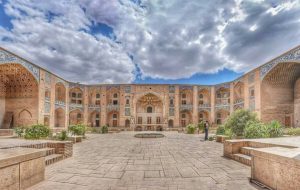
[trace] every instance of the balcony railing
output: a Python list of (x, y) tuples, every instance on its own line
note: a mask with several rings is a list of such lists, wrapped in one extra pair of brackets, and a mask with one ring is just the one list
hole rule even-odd
[(102, 106), (98, 105), (90, 104), (87, 106), (90, 108), (100, 108)]
[(48, 102), (50, 102), (50, 97), (45, 97), (45, 101)]
[(55, 105), (61, 106), (65, 106), (65, 102), (57, 100), (55, 101)]
[(234, 105), (241, 104), (245, 103), (244, 102), (244, 99), (238, 99), (234, 101)]
[(212, 106), (208, 103), (204, 104), (199, 104), (199, 106), (197, 107), (202, 108), (210, 108)]
[(101, 106), (99, 105), (95, 105), (89, 104), (88, 107), (90, 110), (95, 110), (100, 112), (101, 108)]
[(107, 110), (108, 112), (113, 111), (119, 111), (120, 107), (119, 104), (113, 105), (115, 104), (111, 104), (107, 105)]
[(73, 108), (83, 108), (83, 105), (82, 104), (78, 104), (70, 103), (70, 105), (69, 106)]
[(181, 104), (180, 107), (180, 111), (186, 110), (191, 111), (192, 111), (193, 107), (193, 105), (191, 104)]

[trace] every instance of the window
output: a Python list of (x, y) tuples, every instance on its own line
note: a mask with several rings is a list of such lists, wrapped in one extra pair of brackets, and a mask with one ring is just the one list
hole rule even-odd
[(100, 100), (96, 100), (95, 103), (95, 105), (100, 105), (101, 104)]
[(118, 105), (118, 100), (113, 100), (113, 105)]
[(82, 104), (82, 102), (83, 101), (79, 100), (78, 99), (77, 104)]
[(96, 114), (96, 119), (99, 119), (100, 118), (100, 114)]
[(251, 89), (250, 92), (250, 97), (254, 97), (255, 96), (255, 92), (254, 89)]
[(204, 104), (203, 100), (200, 100), (199, 103), (199, 105), (203, 105)]
[(156, 118), (156, 123), (159, 124), (161, 123), (161, 118), (159, 117)]
[(129, 99), (126, 99), (126, 104), (129, 105)]
[(96, 95), (97, 100), (98, 99), (100, 98), (100, 94), (98, 92)]
[(76, 100), (74, 99), (72, 99), (71, 102), (72, 104), (76, 104)]
[(77, 119), (81, 119), (82, 116), (81, 113), (78, 113), (77, 115)]
[(187, 105), (186, 100), (182, 100), (182, 105), (186, 105), (186, 103)]
[(173, 127), (173, 120), (169, 120), (168, 125), (169, 127)]
[(117, 114), (113, 114), (113, 119), (117, 119)]
[(173, 106), (174, 104), (174, 100), (172, 99), (170, 99), (170, 105)]
[(218, 113), (217, 116), (217, 118), (221, 118), (221, 113)]
[(74, 98), (76, 98), (76, 93), (74, 91), (71, 96)]
[(186, 121), (185, 120), (181, 120), (181, 124), (183, 128), (184, 127), (186, 126)]
[(186, 114), (182, 114), (182, 118), (186, 118)]
[(125, 122), (125, 127), (130, 127), (130, 120), (128, 118)]
[(78, 98), (82, 98), (82, 94), (80, 93), (78, 93), (77, 96)]
[(113, 93), (113, 98), (118, 98), (118, 94), (116, 92), (114, 95)]
[(138, 117), (138, 124), (142, 124), (142, 117)]
[(186, 94), (183, 93), (182, 96), (182, 98), (186, 98)]
[(47, 89), (47, 91), (45, 91), (45, 97), (49, 98), (50, 97), (50, 93)]
[(147, 124), (151, 124), (152, 123), (151, 119), (153, 119), (151, 117), (147, 117)]
[(147, 113), (152, 113), (153, 111), (151, 106), (147, 107)]
[(200, 94), (199, 97), (201, 99), (203, 99), (203, 94)]
[(217, 93), (217, 98), (222, 98), (221, 94), (219, 93)]

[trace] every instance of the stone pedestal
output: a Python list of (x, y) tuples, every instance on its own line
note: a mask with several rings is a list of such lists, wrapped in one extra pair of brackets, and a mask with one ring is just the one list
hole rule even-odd
[(43, 150), (27, 148), (14, 148), (10, 149), (0, 149), (0, 190), (22, 190), (32, 186), (45, 179), (45, 160), (46, 152)]
[(275, 190), (296, 190), (300, 189), (300, 148), (292, 149), (280, 147), (271, 147), (269, 148), (264, 148), (253, 150), (252, 155), (252, 166), (251, 175), (252, 179), (260, 182), (270, 187)]

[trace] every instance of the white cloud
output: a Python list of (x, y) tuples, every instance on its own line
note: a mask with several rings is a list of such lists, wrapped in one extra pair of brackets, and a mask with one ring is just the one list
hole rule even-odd
[[(62, 1), (57, 4), (32, 2), (33, 1), (11, 1), (6, 6), (7, 14), (17, 18), (12, 21), (14, 29), (10, 32), (3, 29), (0, 30), (0, 40), (5, 37), (11, 40), (2, 41), (3, 46), (40, 65), (69, 80), (90, 83), (105, 83), (120, 82), (118, 83), (130, 82), (134, 80), (134, 75), (135, 67), (131, 60), (121, 46), (115, 43), (111, 40), (102, 36), (97, 38), (90, 34), (79, 29), (88, 29), (90, 23), (83, 13), (79, 5), (69, 4)], [(48, 15), (51, 9), (53, 16), (52, 21), (49, 21)]]
[[(300, 3), (296, 1), (288, 1), (210, 0), (192, 0), (188, 1), (176, 0), (169, 1), (155, 0), (134, 1), (130, 0), (65, 0), (47, 1), (9, 0), (5, 7), (6, 13), (12, 17), (13, 30), (9, 31), (0, 27), (0, 36), (1, 44), (68, 79), (91, 83), (102, 82), (132, 82), (135, 77), (135, 63), (140, 69), (143, 77), (150, 77), (168, 79), (187, 78), (197, 73), (213, 73), (225, 68), (239, 72), (247, 71), (263, 63), (269, 59), (299, 44), (300, 26), (299, 20), (300, 14)], [(114, 29), (115, 41), (98, 34), (91, 34), (91, 27), (99, 23), (106, 24)], [(133, 62), (128, 56), (133, 55)]]

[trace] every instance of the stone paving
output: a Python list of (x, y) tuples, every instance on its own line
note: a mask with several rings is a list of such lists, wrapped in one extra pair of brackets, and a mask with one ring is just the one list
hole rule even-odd
[(223, 151), (223, 145), (215, 142), (208, 142), (200, 141), (204, 137), (197, 135), (189, 135), (173, 132), (165, 132), (166, 137), (154, 139), (142, 139), (133, 137), (134, 132), (125, 132), (117, 134), (89, 135), (87, 140), (74, 146), (74, 153), (73, 157), (49, 166), (46, 169), (46, 180), (30, 188), (32, 190), (76, 190), (80, 189), (95, 190), (190, 190), (199, 189), (204, 190), (208, 189), (253, 190), (258, 188), (249, 183), (250, 172), (250, 168), (232, 160), (222, 157)]

